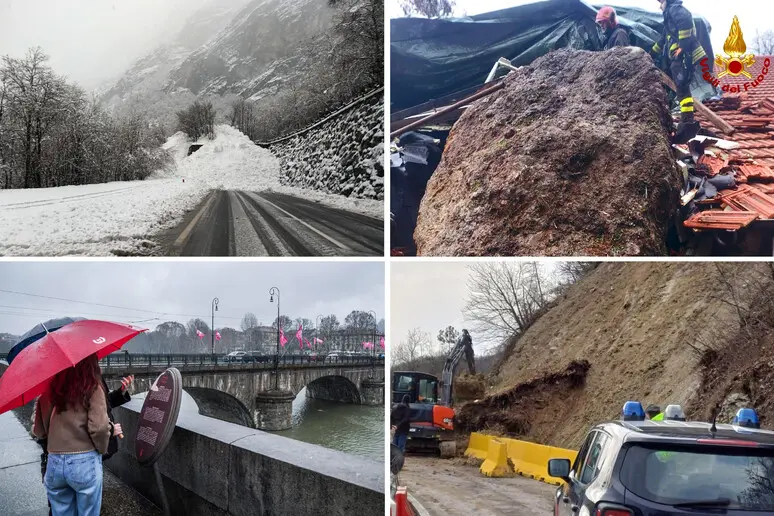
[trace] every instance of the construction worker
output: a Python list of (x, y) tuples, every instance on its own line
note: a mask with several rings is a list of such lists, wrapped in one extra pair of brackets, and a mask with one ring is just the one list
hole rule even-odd
[(602, 30), (605, 37), (602, 49), (607, 50), (619, 46), (630, 46), (630, 41), (629, 36), (626, 30), (618, 24), (617, 15), (615, 9), (609, 6), (605, 6), (598, 11), (596, 18), (596, 22)]
[(410, 430), (410, 400), (409, 395), (404, 395), (400, 404), (399, 404), (391, 411), (391, 428), (394, 432), (393, 444), (394, 444), (404, 452), (405, 450)]
[(474, 354), (472, 346), (472, 339), (467, 329), (463, 329), (462, 332), (461, 342), (464, 347), (464, 350), (469, 371), (470, 374), (476, 374), (475, 367), (474, 358)]
[(659, 406), (650, 404), (645, 411), (648, 420), (658, 421), (663, 420), (663, 414)]
[(692, 96), (690, 85), (693, 78), (696, 64), (706, 57), (706, 52), (699, 42), (692, 14), (684, 7), (682, 0), (659, 0), (661, 9), (664, 14), (664, 31), (659, 41), (653, 46), (651, 53), (656, 61), (668, 66), (669, 73), (677, 88), (677, 99), (680, 103), (681, 119), (674, 137), (674, 143), (685, 143), (697, 135), (700, 125), (695, 121), (694, 110), (694, 100)]

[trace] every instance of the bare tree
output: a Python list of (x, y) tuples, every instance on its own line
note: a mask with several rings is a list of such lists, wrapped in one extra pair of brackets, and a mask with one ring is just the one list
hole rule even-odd
[(400, 4), (401, 8), (406, 16), (417, 14), (429, 18), (439, 18), (448, 16), (452, 13), (456, 3), (456, 0), (401, 0)]
[(332, 64), (342, 79), (368, 87), (384, 84), (384, 0), (329, 0), (329, 5), (336, 8), (333, 32), (336, 36), (337, 42)]
[(211, 102), (197, 101), (187, 109), (177, 113), (178, 121), (178, 129), (188, 135), (191, 139), (196, 140), (201, 137), (205, 136), (211, 139), (214, 138), (214, 127), (216, 114)]
[(469, 266), (470, 276), (468, 284), (469, 294), (464, 312), (467, 318), (473, 322), (478, 333), (482, 335), (482, 340), (503, 341), (526, 330), (551, 300), (552, 280), (545, 275), (537, 262), (503, 262), (499, 263), (481, 263)]
[(423, 356), (431, 346), (431, 342), (429, 333), (422, 331), (420, 327), (410, 329), (405, 340), (401, 340), (399, 344), (393, 349), (391, 357), (396, 363), (404, 365), (409, 365), (416, 361), (419, 357)]
[(354, 310), (347, 315), (344, 322), (346, 328), (356, 332), (369, 333), (374, 331), (376, 326), (376, 321), (373, 315), (368, 312), (358, 310)]
[(246, 313), (241, 320), (240, 327), (243, 332), (247, 332), (249, 330), (258, 326), (258, 321), (256, 316), (252, 313)]
[(336, 315), (332, 314), (321, 318), (319, 326), (319, 334), (325, 336), (329, 336), (339, 329), (340, 325)]
[(762, 33), (757, 31), (752, 43), (751, 51), (757, 55), (766, 56), (774, 55), (774, 30), (767, 30)]
[(561, 280), (571, 283), (576, 283), (586, 276), (590, 272), (597, 268), (600, 262), (592, 262), (570, 261), (568, 262), (561, 262), (557, 263), (556, 268), (557, 274)]

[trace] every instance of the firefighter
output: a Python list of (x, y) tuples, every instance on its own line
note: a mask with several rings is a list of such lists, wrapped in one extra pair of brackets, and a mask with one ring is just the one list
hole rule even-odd
[(680, 104), (681, 116), (677, 131), (674, 136), (674, 143), (685, 143), (697, 135), (700, 125), (695, 121), (694, 108), (694, 101), (690, 87), (696, 65), (707, 55), (697, 37), (697, 33), (692, 14), (684, 7), (682, 0), (659, 0), (661, 9), (664, 14), (664, 31), (660, 39), (653, 47), (651, 53), (656, 60), (661, 60), (662, 64), (668, 65), (669, 74), (677, 87), (677, 98)]
[(472, 339), (467, 329), (463, 329), (461, 339), (464, 350), (469, 371), (470, 374), (476, 374), (475, 367), (474, 358), (474, 354), (472, 346)]
[(605, 38), (602, 49), (607, 50), (619, 46), (630, 46), (630, 40), (627, 31), (622, 27), (618, 23), (616, 11), (613, 7), (606, 6), (600, 9), (596, 17), (596, 22), (603, 31)]

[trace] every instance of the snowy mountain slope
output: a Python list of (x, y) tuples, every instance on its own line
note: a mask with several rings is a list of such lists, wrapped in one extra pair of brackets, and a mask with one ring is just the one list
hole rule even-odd
[(119, 79), (110, 86), (100, 91), (100, 97), (107, 106), (114, 106), (134, 95), (152, 92), (161, 91), (168, 81), (170, 71), (181, 64), (191, 53), (203, 46), (223, 29), (227, 27), (249, 0), (213, 0), (189, 16), (179, 31), (173, 33), (173, 37), (145, 56), (136, 61), (132, 67)]
[(170, 138), (164, 148), (174, 156), (176, 165), (147, 180), (52, 188), (9, 190), (0, 190), (0, 255), (48, 256), (81, 255), (103, 256), (118, 253), (133, 253), (150, 244), (149, 237), (156, 232), (173, 227), (213, 189), (241, 190), (259, 192), (273, 191), (297, 196), (329, 205), (383, 218), (383, 203), (379, 201), (354, 200), (280, 185), (280, 161), (269, 151), (258, 147), (239, 131), (229, 126), (216, 126), (216, 138), (190, 156), (186, 156), (189, 143), (181, 132)]
[(236, 17), (233, 22), (208, 43), (197, 50), (171, 71), (165, 90), (169, 92), (185, 89), (195, 94), (219, 94), (234, 93), (249, 97), (258, 98), (276, 91), (290, 77), (303, 73), (304, 57), (304, 48), (311, 44), (314, 38), (330, 26), (332, 12), (327, 6), (327, 0), (253, 0)]

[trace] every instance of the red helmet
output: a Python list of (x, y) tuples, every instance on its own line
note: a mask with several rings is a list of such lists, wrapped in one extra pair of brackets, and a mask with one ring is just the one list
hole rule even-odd
[(614, 7), (606, 6), (601, 8), (597, 14), (596, 19), (597, 24), (602, 21), (609, 21), (612, 25), (616, 25), (617, 21), (616, 20), (616, 13)]

